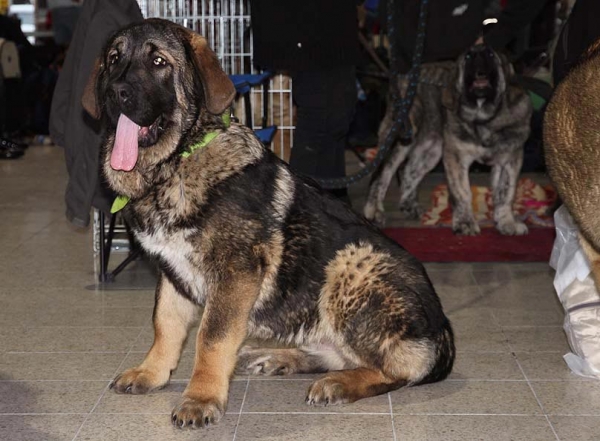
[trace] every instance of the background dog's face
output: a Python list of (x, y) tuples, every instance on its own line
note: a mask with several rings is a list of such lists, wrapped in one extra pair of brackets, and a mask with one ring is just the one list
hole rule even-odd
[(202, 131), (201, 124), (213, 115), (220, 115), (229, 105), (235, 94), (233, 85), (221, 68), (215, 55), (209, 48), (205, 39), (192, 31), (165, 20), (151, 19), (124, 29), (113, 36), (107, 45), (90, 79), (82, 100), (84, 107), (93, 117), (102, 118), (109, 135), (105, 153), (111, 168), (110, 173), (127, 173), (135, 169), (147, 170), (160, 163), (183, 148), (182, 143), (190, 133)]
[(490, 47), (483, 44), (478, 44), (473, 46), (458, 59), (459, 71), (458, 86), (464, 97), (470, 102), (474, 102), (482, 99), (491, 101), (495, 100), (498, 94), (503, 93), (505, 86), (504, 74), (501, 61), (499, 57)]

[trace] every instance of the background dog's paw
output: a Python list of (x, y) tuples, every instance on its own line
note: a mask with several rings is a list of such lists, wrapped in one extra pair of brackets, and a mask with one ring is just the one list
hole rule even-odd
[(371, 221), (376, 225), (381, 228), (385, 225), (385, 212), (383, 207), (378, 207), (371, 203), (367, 203), (364, 208), (363, 213), (365, 218)]
[(305, 401), (309, 405), (319, 406), (338, 405), (351, 402), (347, 389), (342, 383), (332, 378), (324, 377), (313, 382), (309, 388)]
[(479, 226), (476, 222), (472, 221), (458, 221), (453, 223), (453, 231), (455, 234), (472, 236), (480, 234), (481, 231)]
[(141, 394), (145, 394), (153, 390), (163, 387), (169, 381), (169, 375), (164, 378), (154, 372), (144, 369), (138, 367), (127, 370), (116, 377), (112, 382), (110, 386), (116, 393)]
[(186, 397), (173, 409), (171, 418), (174, 425), (180, 428), (184, 428), (188, 427), (195, 428), (205, 427), (219, 422), (225, 412), (225, 405), (221, 404), (216, 401), (208, 401), (200, 400), (188, 397)]
[(500, 233), (504, 235), (524, 235), (528, 233), (528, 227), (523, 222), (515, 221), (513, 222), (508, 222), (501, 224), (497, 224), (497, 228)]
[(417, 201), (413, 201), (400, 203), (399, 210), (400, 216), (405, 219), (417, 220), (421, 218), (424, 212), (424, 210)]

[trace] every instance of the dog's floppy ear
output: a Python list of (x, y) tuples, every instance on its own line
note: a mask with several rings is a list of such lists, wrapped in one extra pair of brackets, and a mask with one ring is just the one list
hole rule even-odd
[(215, 53), (209, 47), (205, 38), (196, 33), (184, 28), (193, 53), (195, 65), (202, 81), (208, 111), (213, 114), (222, 114), (231, 103), (235, 96), (236, 92), (234, 85), (227, 75), (222, 69)]
[(89, 78), (86, 84), (81, 101), (84, 109), (95, 119), (100, 119), (100, 115), (101, 111), (98, 102), (96, 89), (97, 89), (96, 85), (99, 73), (102, 67), (101, 59), (97, 58)]

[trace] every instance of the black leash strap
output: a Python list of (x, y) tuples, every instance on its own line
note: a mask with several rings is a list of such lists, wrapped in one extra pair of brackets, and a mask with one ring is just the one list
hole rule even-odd
[(380, 145), (377, 154), (374, 159), (358, 172), (352, 175), (341, 178), (324, 179), (314, 178), (324, 189), (335, 189), (346, 188), (374, 172), (379, 166), (398, 139), (403, 145), (408, 145), (412, 139), (412, 129), (409, 118), (409, 114), (417, 91), (424, 48), (427, 18), (427, 12), (429, 0), (421, 0), (417, 33), (411, 68), (408, 73), (408, 86), (404, 97), (402, 97), (398, 87), (399, 69), (394, 43), (395, 39), (394, 0), (387, 0), (387, 25), (390, 50), (390, 88), (393, 105), (393, 122), (391, 128), (382, 145)]

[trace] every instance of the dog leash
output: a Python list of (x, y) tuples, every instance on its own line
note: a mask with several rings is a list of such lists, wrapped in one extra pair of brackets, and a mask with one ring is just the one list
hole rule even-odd
[(420, 71), (424, 49), (428, 6), (429, 0), (421, 0), (416, 40), (410, 69), (407, 75), (408, 85), (404, 97), (401, 96), (397, 80), (400, 76), (399, 65), (394, 48), (395, 35), (394, 6), (394, 0), (387, 0), (387, 26), (390, 49), (390, 88), (393, 104), (392, 125), (383, 143), (379, 148), (375, 158), (357, 173), (341, 178), (324, 179), (320, 178), (311, 178), (327, 189), (338, 189), (345, 188), (368, 176), (378, 168), (398, 138), (402, 145), (408, 145), (412, 140), (413, 133), (409, 118), (410, 111), (414, 100), (419, 82)]
[[(203, 138), (197, 143), (191, 145), (187, 151), (183, 152), (180, 156), (184, 158), (187, 158), (193, 154), (197, 150), (206, 146), (219, 135), (220, 132), (216, 131), (212, 131), (205, 134)], [(112, 205), (110, 212), (112, 214), (114, 214), (121, 210), (127, 205), (130, 200), (130, 197), (121, 195), (118, 195), (115, 199)], [(227, 111), (222, 115), (222, 119), (224, 123), (226, 128), (230, 126), (231, 121), (231, 117), (229, 111)]]

